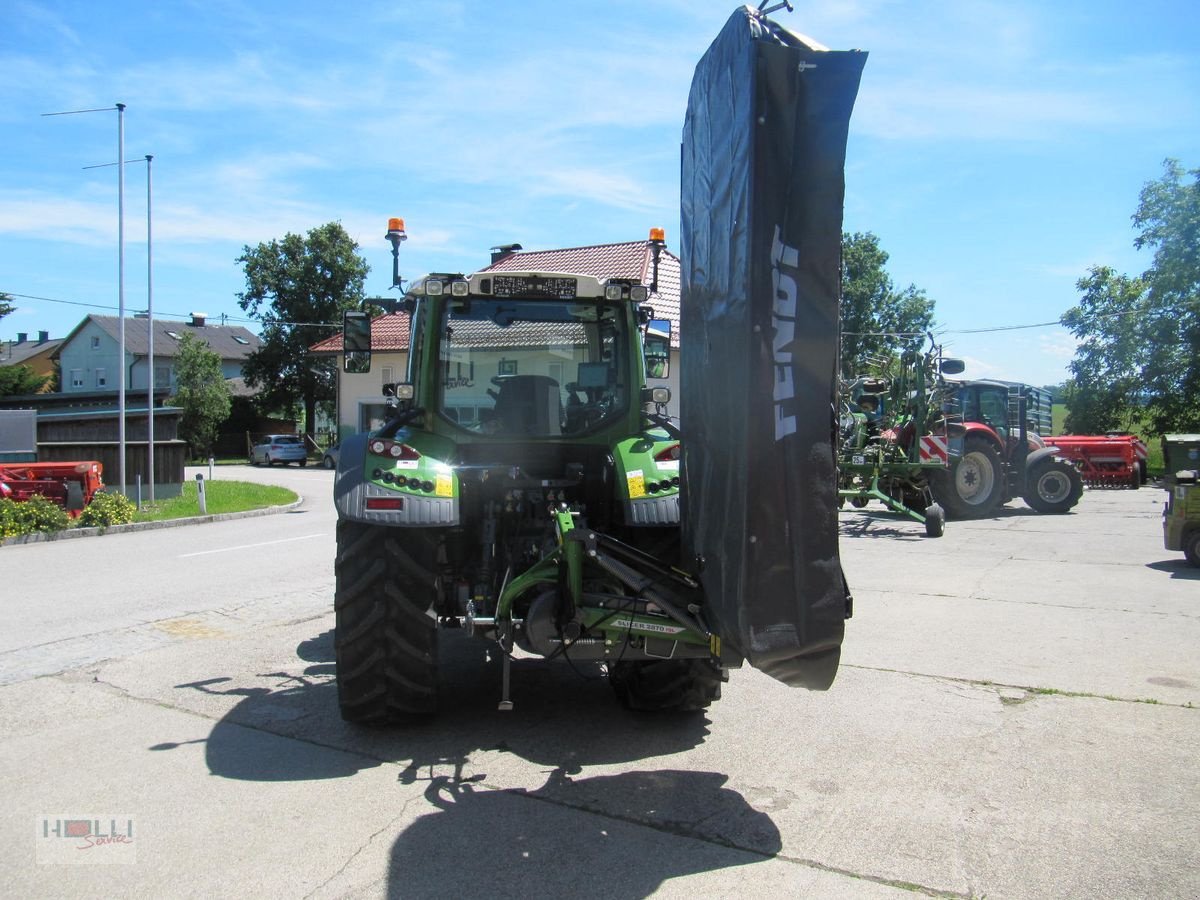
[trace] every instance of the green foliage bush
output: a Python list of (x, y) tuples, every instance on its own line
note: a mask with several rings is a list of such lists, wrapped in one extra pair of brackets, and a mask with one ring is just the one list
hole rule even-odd
[(81, 527), (99, 527), (132, 523), (136, 512), (136, 505), (122, 494), (100, 491), (95, 494), (92, 501), (82, 512), (77, 523)]
[(38, 532), (54, 532), (63, 530), (69, 527), (70, 521), (66, 511), (51, 501), (39, 495), (24, 501), (16, 501), (8, 499), (0, 499), (0, 539)]

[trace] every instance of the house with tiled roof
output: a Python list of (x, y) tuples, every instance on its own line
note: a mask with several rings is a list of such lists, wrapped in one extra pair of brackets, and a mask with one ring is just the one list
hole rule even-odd
[[(62, 343), (62, 339), (50, 339), (48, 331), (40, 331), (36, 340), (32, 340), (27, 332), (18, 332), (16, 340), (0, 341), (0, 366), (26, 366), (36, 375), (47, 377), (54, 374), (53, 354)], [(51, 384), (48, 380), (45, 391), (51, 390)]]
[[(382, 393), (382, 385), (406, 379), (409, 345), (409, 318), (406, 312), (376, 316), (371, 329), (372, 365), (369, 373), (355, 374), (345, 372), (341, 363), (343, 347), (340, 333), (311, 346), (310, 352), (316, 355), (331, 355), (338, 357), (338, 419), (340, 436), (380, 428), (386, 420), (387, 412)], [(602, 281), (609, 278), (626, 278), (649, 284), (652, 278), (653, 259), (647, 241), (629, 242), (537, 251), (507, 250), (493, 254), (492, 263), (480, 271), (525, 271), (569, 273), (594, 276)], [(678, 257), (665, 250), (660, 255), (657, 289), (648, 302), (657, 317), (672, 320), (672, 359), (667, 383), (674, 398), (678, 396), (678, 343), (680, 299), (680, 263)], [(673, 399), (670, 410), (674, 415), (678, 402)], [(467, 334), (458, 333), (455, 340), (468, 339)]]
[(184, 335), (190, 334), (203, 341), (221, 357), (222, 374), (227, 380), (241, 378), (244, 361), (261, 345), (258, 336), (243, 326), (210, 324), (202, 314), (194, 314), (188, 322), (158, 319), (153, 320), (153, 363), (149, 360), (150, 342), (149, 319), (125, 318), (125, 356), (121, 361), (119, 337), (120, 320), (117, 316), (90, 315), (80, 322), (63, 341), (55, 355), (60, 363), (63, 393), (117, 391), (119, 366), (125, 366), (127, 390), (147, 390), (152, 371), (156, 390), (173, 391), (175, 387), (174, 359)]

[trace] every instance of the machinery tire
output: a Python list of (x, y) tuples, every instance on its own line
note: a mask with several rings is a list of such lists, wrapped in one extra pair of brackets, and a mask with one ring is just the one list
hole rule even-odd
[(1130, 488), (1135, 490), (1140, 489), (1142, 482), (1140, 471), (1135, 462), (1128, 480), (1128, 485)]
[(721, 684), (728, 677), (721, 668), (708, 659), (680, 659), (674, 660), (632, 661), (616, 662), (609, 666), (610, 683), (622, 705), (631, 710), (662, 712), (696, 711), (704, 709), (721, 696)]
[(341, 716), (348, 722), (375, 725), (407, 720), (432, 714), (437, 708), (437, 662), (436, 575), (437, 533), (426, 529), (394, 528), (339, 520), (337, 527), (337, 552), (335, 560), (335, 636), (336, 678)]
[(306, 458), (305, 460), (300, 460), (298, 464), (300, 468), (306, 467), (307, 463), (307, 462)]
[(1003, 496), (1004, 474), (999, 453), (986, 439), (979, 437), (968, 437), (965, 442), (962, 456), (957, 459), (946, 472), (940, 473), (932, 482), (936, 499), (950, 516), (961, 519), (986, 517), (999, 504)]
[(946, 518), (944, 510), (939, 504), (935, 503), (925, 509), (924, 514), (926, 535), (930, 537), (940, 537), (944, 535)]
[(1077, 504), (1082, 495), (1084, 487), (1082, 477), (1076, 468), (1068, 462), (1052, 458), (1037, 461), (1028, 474), (1027, 492), (1023, 500), (1037, 512), (1047, 514), (1062, 514), (1067, 512)]
[(1183, 551), (1186, 559), (1193, 567), (1200, 567), (1200, 530), (1193, 530), (1183, 539)]

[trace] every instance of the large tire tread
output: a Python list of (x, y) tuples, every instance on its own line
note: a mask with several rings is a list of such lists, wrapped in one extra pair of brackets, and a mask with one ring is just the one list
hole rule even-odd
[(343, 521), (338, 523), (337, 536), (335, 611), (335, 645), (338, 697), (343, 718), (351, 722), (371, 725), (410, 721), (433, 714), (437, 705), (437, 682), (436, 557), (438, 536), (427, 529), (401, 529)]

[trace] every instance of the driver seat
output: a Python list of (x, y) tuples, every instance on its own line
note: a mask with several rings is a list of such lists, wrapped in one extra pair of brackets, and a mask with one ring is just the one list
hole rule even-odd
[(562, 401), (558, 380), (544, 375), (514, 375), (505, 377), (499, 386), (494, 409), (494, 417), (500, 433), (508, 434), (555, 436), (562, 434)]

